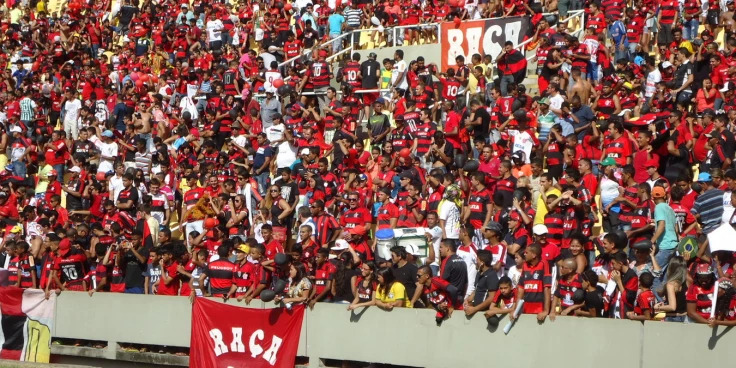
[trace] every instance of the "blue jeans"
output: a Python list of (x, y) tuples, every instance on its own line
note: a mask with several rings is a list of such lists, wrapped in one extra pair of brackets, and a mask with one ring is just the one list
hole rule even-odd
[[(332, 49), (333, 47), (332, 53), (335, 54), (342, 50), (343, 40), (341, 37), (340, 39), (332, 41)], [(342, 35), (340, 34), (330, 34), (330, 39), (334, 39)]]
[(54, 170), (58, 171), (57, 172), (57, 179), (59, 182), (59, 183), (63, 184), (64, 166), (65, 166), (62, 162), (62, 164), (53, 165)]
[(260, 174), (258, 174), (254, 176), (256, 180), (258, 187), (257, 189), (261, 196), (266, 196), (267, 182), (269, 178), (269, 171), (265, 171)]
[(684, 39), (688, 40), (692, 40), (697, 37), (698, 33), (699, 24), (699, 20), (695, 17), (690, 20), (683, 23), (683, 28), (682, 35)]
[(130, 288), (127, 288), (125, 289), (125, 293), (134, 294), (144, 294), (144, 288), (142, 287), (134, 287)]
[(13, 171), (15, 175), (20, 177), (24, 177), (26, 176), (27, 168), (25, 163), (21, 161), (15, 161), (13, 162), (12, 163), (13, 167)]
[(500, 78), (500, 88), (502, 96), (508, 96), (508, 92), (507, 87), (509, 83), (514, 83), (514, 79), (512, 75), (502, 75)]
[[(652, 290), (659, 290), (665, 281), (666, 274), (668, 265), (670, 261), (675, 254), (676, 248), (671, 249), (659, 249), (655, 257), (656, 260), (661, 269), (661, 273), (660, 277), (655, 277), (652, 287)], [(659, 301), (661, 301), (661, 297), (655, 291), (655, 298)]]

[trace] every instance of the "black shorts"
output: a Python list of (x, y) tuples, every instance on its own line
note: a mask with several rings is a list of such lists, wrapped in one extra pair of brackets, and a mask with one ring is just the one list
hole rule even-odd
[(719, 22), (720, 10), (715, 10), (709, 9), (707, 13), (706, 21), (710, 26), (715, 27), (719, 26)]

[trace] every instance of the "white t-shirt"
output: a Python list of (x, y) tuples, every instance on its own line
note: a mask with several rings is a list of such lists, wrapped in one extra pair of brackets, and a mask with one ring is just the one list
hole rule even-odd
[(456, 253), (466, 264), (468, 279), (468, 285), (465, 296), (466, 298), (475, 291), (475, 281), (477, 273), (477, 254), (474, 248), (469, 246), (459, 246)]
[(530, 158), (529, 160), (534, 143), (533, 137), (526, 131), (510, 130), (509, 132), (513, 139), (513, 145), (512, 152), (521, 151), (525, 152), (525, 163), (530, 163)]
[(454, 202), (447, 200), (443, 200), (438, 212), (440, 220), (445, 220), (445, 234), (448, 239), (459, 239), (460, 223), (460, 219), (459, 210)]
[(655, 94), (657, 89), (656, 84), (662, 80), (661, 72), (656, 68), (649, 73), (648, 73), (645, 86), (645, 97), (649, 98)]
[[(118, 146), (116, 142), (106, 143), (99, 140), (92, 141), (100, 151), (100, 156), (112, 157), (117, 157), (118, 153)], [(107, 172), (113, 170), (113, 165), (114, 159), (105, 159), (100, 157), (100, 162), (98, 168), (98, 172)]]
[(392, 70), (392, 75), (391, 82), (393, 86), (398, 79), (400, 74), (404, 72), (402, 79), (398, 82), (398, 88), (401, 88), (405, 90), (408, 88), (407, 78), (406, 77), (407, 66), (406, 61), (403, 60), (396, 62)]
[(431, 228), (426, 228), (425, 231), (431, 234), (432, 238), (432, 243), (431, 245), (433, 248), (435, 256), (435, 261), (431, 265), (440, 266), (440, 255), (439, 250), (440, 244), (442, 237), (442, 229), (438, 226)]
[(563, 102), (565, 101), (564, 97), (560, 94), (558, 93), (557, 95), (549, 98), (550, 104), (550, 108), (553, 109), (560, 110)]
[(206, 28), (208, 36), (209, 42), (217, 41), (221, 41), (221, 32), (224, 27), (223, 22), (218, 19), (214, 19), (216, 20), (211, 20), (206, 23)]
[(725, 223), (730, 223), (730, 221), (735, 209), (731, 204), (731, 196), (732, 192), (730, 191), (726, 191), (723, 196), (723, 209), (722, 222)]
[(81, 101), (78, 99), (73, 99), (65, 102), (64, 107), (65, 112), (64, 121), (65, 124), (76, 124), (82, 105)]

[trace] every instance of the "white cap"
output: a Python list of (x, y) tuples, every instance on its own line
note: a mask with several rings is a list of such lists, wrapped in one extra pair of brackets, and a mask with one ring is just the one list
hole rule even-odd
[(533, 234), (536, 235), (544, 235), (548, 233), (548, 229), (545, 225), (541, 224), (538, 224), (533, 226)]
[(662, 64), (663, 69), (664, 68), (668, 68), (672, 66), (672, 63), (668, 61), (664, 61)]
[(301, 152), (301, 155), (308, 155), (310, 152), (309, 148), (303, 148)]
[(337, 251), (349, 249), (349, 245), (346, 241), (342, 239), (339, 239), (335, 241), (335, 246), (330, 249), (333, 250)]
[(15, 125), (11, 127), (10, 132), (13, 133), (17, 132), (20, 133), (22, 132), (22, 130), (19, 126)]
[(74, 166), (72, 167), (67, 171), (75, 173), (80, 173), (81, 171), (81, 170), (78, 166)]
[(407, 253), (415, 256), (422, 256), (422, 255), (419, 251), (418, 247), (416, 245), (412, 244), (409, 244), (405, 246), (405, 249)]

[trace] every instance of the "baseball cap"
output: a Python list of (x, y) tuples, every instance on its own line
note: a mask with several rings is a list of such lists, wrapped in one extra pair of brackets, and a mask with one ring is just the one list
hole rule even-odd
[(64, 255), (70, 251), (71, 247), (71, 241), (67, 238), (60, 240), (60, 242), (58, 248), (60, 255)]
[(416, 256), (422, 256), (424, 255), (419, 252), (419, 248), (416, 245), (412, 244), (407, 244), (405, 247), (406, 252), (409, 254)]
[(110, 130), (105, 130), (102, 134), (102, 136), (112, 138), (113, 136), (113, 132)]
[(235, 246), (234, 250), (237, 252), (241, 252), (246, 253), (246, 254), (250, 252), (250, 247), (246, 244), (240, 244), (236, 246)]
[(11, 127), (10, 132), (13, 133), (17, 132), (20, 133), (22, 132), (22, 130), (19, 126), (15, 125)]
[(484, 229), (493, 231), (499, 234), (502, 232), (502, 227), (500, 223), (493, 221), (491, 221), (486, 225)]
[(698, 263), (695, 269), (697, 275), (706, 275), (713, 274), (713, 268), (707, 263)]
[(339, 239), (335, 241), (335, 246), (331, 247), (331, 250), (333, 250), (337, 251), (349, 249), (349, 245), (346, 240), (341, 239)]
[(10, 231), (12, 233), (22, 233), (23, 229), (20, 225), (15, 225), (17, 226), (12, 227)]
[(78, 166), (74, 166), (72, 167), (68, 170), (69, 172), (80, 173), (81, 171), (81, 170)]
[(653, 198), (662, 198), (666, 197), (666, 193), (664, 189), (664, 188), (657, 186), (653, 188), (651, 192)]
[(368, 57), (374, 59), (378, 58), (377, 57), (377, 54), (374, 52), (370, 52), (372, 53), (369, 53)]
[(617, 165), (617, 164), (614, 158), (610, 157), (606, 157), (605, 159), (601, 161), (601, 165), (604, 166), (613, 166)]
[(708, 173), (700, 173), (698, 176), (698, 182), (711, 182), (712, 180), (711, 175)]
[(310, 152), (309, 148), (303, 148), (300, 153), (302, 155), (308, 155)]
[(51, 170), (47, 173), (47, 177), (56, 176), (58, 176), (58, 172), (57, 171), (52, 169), (53, 170)]
[(546, 225), (540, 224), (538, 224), (533, 226), (533, 234), (536, 235), (545, 235), (548, 233), (548, 229)]
[(650, 159), (645, 162), (645, 167), (647, 168), (654, 167), (658, 167), (659, 165), (659, 164), (658, 160), (654, 159)]
[(545, 97), (546, 98), (541, 98), (538, 102), (538, 104), (543, 104), (548, 105), (550, 104), (549, 99)]
[(733, 283), (732, 283), (731, 279), (724, 277), (722, 279), (721, 277), (718, 281), (719, 288), (724, 289), (729, 289), (733, 287)]
[(672, 66), (672, 63), (668, 61), (665, 61), (661, 64), (663, 68), (668, 68)]

